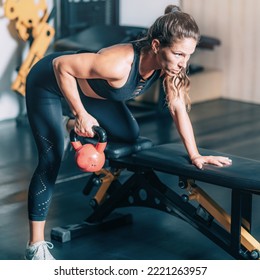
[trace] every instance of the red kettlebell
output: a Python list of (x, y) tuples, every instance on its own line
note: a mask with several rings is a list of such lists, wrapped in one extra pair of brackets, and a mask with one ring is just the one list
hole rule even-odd
[(104, 165), (105, 161), (105, 156), (104, 151), (106, 147), (107, 143), (107, 138), (106, 133), (104, 129), (98, 126), (93, 126), (92, 128), (94, 132), (98, 137), (98, 141), (95, 145), (89, 143), (82, 145), (83, 144), (79, 141), (78, 136), (75, 132), (73, 128), (70, 133), (70, 138), (71, 144), (75, 151), (75, 157), (76, 163), (79, 169), (85, 172), (96, 172), (100, 170)]

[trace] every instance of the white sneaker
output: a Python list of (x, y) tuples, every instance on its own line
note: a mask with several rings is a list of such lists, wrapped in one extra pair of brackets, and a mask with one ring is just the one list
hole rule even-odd
[(37, 242), (32, 245), (27, 244), (25, 254), (25, 259), (28, 260), (55, 260), (55, 259), (51, 254), (49, 251), (49, 249), (53, 249), (54, 245), (50, 242), (42, 241), (39, 242)]

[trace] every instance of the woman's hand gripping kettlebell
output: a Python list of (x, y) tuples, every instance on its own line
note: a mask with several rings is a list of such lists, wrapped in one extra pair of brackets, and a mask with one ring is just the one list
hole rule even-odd
[(83, 144), (79, 141), (78, 136), (75, 132), (73, 128), (70, 133), (70, 138), (71, 144), (73, 147), (75, 151), (75, 157), (76, 163), (79, 169), (85, 172), (96, 172), (100, 170), (104, 165), (105, 161), (105, 156), (104, 151), (106, 147), (107, 143), (107, 137), (106, 133), (104, 129), (98, 126), (94, 126), (92, 127), (94, 134), (98, 135), (98, 141), (95, 145), (89, 143), (82, 145)]

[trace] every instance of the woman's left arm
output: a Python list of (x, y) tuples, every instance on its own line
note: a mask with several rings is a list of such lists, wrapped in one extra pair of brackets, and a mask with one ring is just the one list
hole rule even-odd
[(230, 165), (233, 163), (229, 158), (220, 156), (204, 156), (199, 153), (196, 143), (193, 128), (188, 114), (186, 108), (184, 101), (180, 99), (176, 99), (175, 105), (174, 109), (170, 110), (172, 116), (184, 145), (187, 151), (191, 161), (193, 165), (200, 169), (203, 169), (204, 164), (210, 164), (218, 166), (225, 166)]

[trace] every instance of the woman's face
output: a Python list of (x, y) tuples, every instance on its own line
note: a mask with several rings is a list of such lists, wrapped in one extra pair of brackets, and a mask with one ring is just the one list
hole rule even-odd
[(186, 68), (188, 60), (189, 60), (190, 56), (194, 53), (197, 43), (193, 38), (184, 38), (174, 43), (172, 46), (168, 47), (163, 47), (161, 46), (159, 41), (157, 41), (158, 44), (156, 48), (158, 60), (161, 69), (169, 76), (173, 76), (177, 74), (184, 68)]

